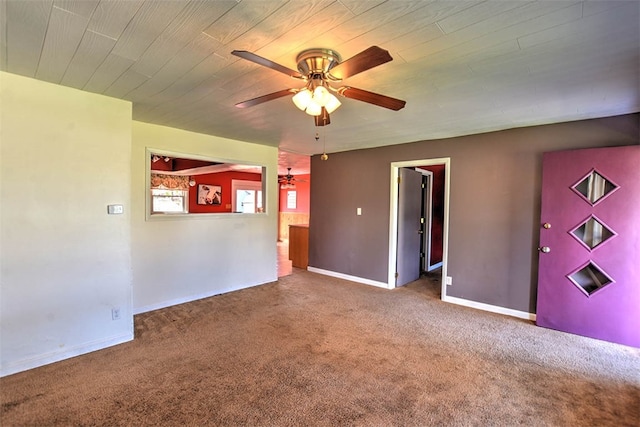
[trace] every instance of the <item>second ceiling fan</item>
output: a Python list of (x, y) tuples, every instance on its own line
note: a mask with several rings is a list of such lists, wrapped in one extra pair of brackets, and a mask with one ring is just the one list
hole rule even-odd
[(287, 167), (287, 174), (282, 176), (278, 178), (278, 183), (281, 184), (281, 189), (288, 189), (295, 188), (295, 183), (300, 182), (306, 182), (306, 180), (299, 179), (295, 177), (295, 176), (291, 174), (291, 167)]
[(403, 108), (407, 102), (401, 100), (349, 86), (333, 87), (331, 83), (337, 82), (390, 61), (393, 59), (387, 51), (377, 46), (373, 46), (342, 62), (339, 53), (330, 49), (319, 48), (309, 49), (300, 52), (296, 58), (298, 72), (250, 52), (241, 50), (235, 50), (230, 53), (234, 55), (306, 82), (305, 86), (301, 88), (289, 88), (238, 103), (235, 107), (244, 108), (253, 106), (289, 95), (293, 95), (293, 102), (300, 109), (313, 116), (316, 127), (330, 124), (329, 114), (339, 107), (341, 103), (334, 94), (344, 97), (361, 101), (397, 111)]

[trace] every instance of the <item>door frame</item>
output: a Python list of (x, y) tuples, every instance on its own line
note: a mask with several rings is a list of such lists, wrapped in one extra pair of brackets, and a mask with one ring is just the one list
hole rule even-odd
[(391, 162), (390, 167), (391, 171), (390, 176), (390, 206), (389, 247), (388, 280), (387, 287), (394, 290), (396, 281), (395, 277), (397, 260), (397, 242), (398, 220), (398, 185), (399, 169), (405, 167), (416, 167), (420, 166), (445, 165), (444, 200), (443, 243), (443, 250), (441, 286), (441, 300), (446, 298), (448, 258), (449, 222), (449, 214), (451, 163), (450, 157), (436, 158), (395, 162)]
[(424, 214), (425, 226), (422, 242), (423, 240), (423, 245), (424, 253), (422, 269), (426, 272), (429, 272), (442, 266), (442, 261), (432, 265), (430, 260), (431, 254), (432, 239), (431, 239), (433, 215), (433, 173), (434, 172), (419, 168), (415, 169), (423, 174), (423, 180), (426, 176), (427, 185), (423, 188)]

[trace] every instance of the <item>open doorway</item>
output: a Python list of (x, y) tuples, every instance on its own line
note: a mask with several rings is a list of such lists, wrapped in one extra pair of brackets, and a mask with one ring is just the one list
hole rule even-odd
[(445, 164), (436, 165), (422, 166), (415, 168), (423, 174), (423, 204), (422, 215), (425, 227), (423, 236), (421, 253), (424, 254), (422, 262), (422, 271), (428, 273), (442, 268), (443, 250), (444, 199)]
[[(399, 179), (403, 169), (419, 167), (426, 170), (437, 165), (441, 170), (443, 177), (442, 235), (441, 264), (441, 299), (446, 298), (447, 256), (448, 238), (449, 196), (450, 158), (437, 158), (395, 162), (391, 163), (390, 227), (389, 266), (388, 287), (393, 289), (397, 286), (399, 274), (399, 258), (404, 258), (404, 255), (397, 255), (405, 249), (399, 246), (404, 245), (402, 237), (403, 228), (412, 227), (407, 231), (411, 233), (418, 232), (413, 224), (408, 226), (403, 224), (401, 216), (406, 197), (401, 200), (400, 194), (402, 190)], [(414, 195), (422, 200), (423, 194)], [(423, 193), (422, 185), (419, 187), (418, 192)], [(434, 266), (434, 271), (439, 266)], [(421, 233), (425, 232), (423, 227)]]

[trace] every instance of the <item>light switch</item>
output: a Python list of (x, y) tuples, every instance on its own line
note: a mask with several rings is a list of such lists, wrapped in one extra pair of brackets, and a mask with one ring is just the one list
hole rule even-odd
[(117, 214), (123, 214), (124, 211), (123, 206), (124, 205), (108, 205), (108, 214), (112, 215)]
[(357, 215), (362, 215), (362, 210), (359, 206), (357, 209)]

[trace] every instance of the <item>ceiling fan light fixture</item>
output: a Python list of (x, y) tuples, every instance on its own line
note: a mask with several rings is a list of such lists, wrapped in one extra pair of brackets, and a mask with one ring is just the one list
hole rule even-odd
[(337, 97), (330, 93), (329, 94), (328, 92), (329, 98), (328, 102), (324, 106), (326, 110), (329, 114), (333, 113), (337, 108), (341, 106), (341, 102), (339, 101)]
[(336, 96), (329, 92), (327, 88), (323, 86), (318, 86), (312, 91), (307, 88), (301, 90), (291, 98), (297, 108), (312, 116), (319, 116), (322, 112), (323, 106), (329, 114), (336, 110), (341, 104), (341, 103)]
[(323, 107), (313, 100), (311, 100), (308, 105), (305, 111), (308, 114), (313, 116), (317, 116), (321, 114), (322, 113), (322, 109)]
[(296, 107), (302, 111), (305, 111), (307, 107), (311, 101), (313, 96), (310, 90), (306, 89), (301, 90), (295, 95), (291, 98)]
[(314, 116), (314, 120), (315, 126), (319, 127), (320, 126), (325, 126), (331, 123), (329, 114), (325, 107), (321, 107), (321, 111), (319, 115)]
[(326, 106), (326, 105), (330, 99), (331, 95), (327, 89), (323, 86), (319, 86), (314, 89), (313, 95), (313, 99), (318, 105), (322, 106)]

